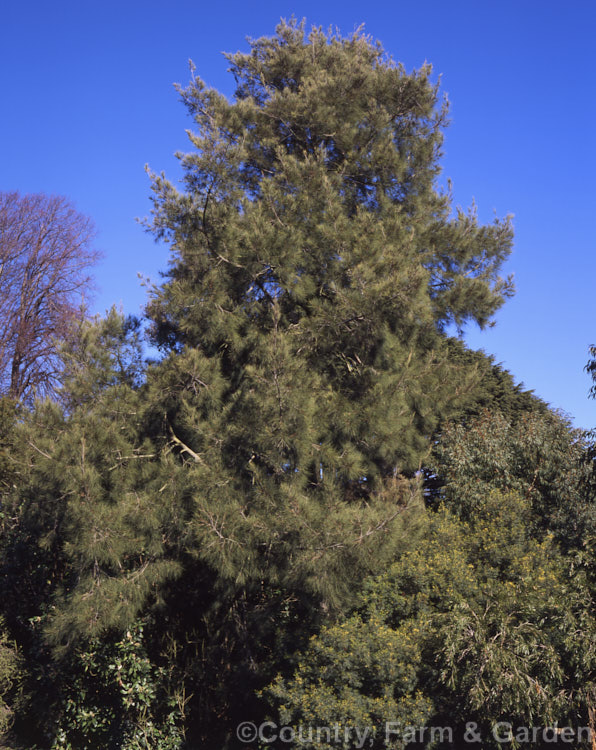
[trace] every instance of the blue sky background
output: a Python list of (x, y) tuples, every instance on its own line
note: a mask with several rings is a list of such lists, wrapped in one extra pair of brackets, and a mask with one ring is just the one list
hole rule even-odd
[(99, 289), (93, 308), (101, 313), (114, 302), (128, 312), (139, 312), (146, 298), (136, 274), (156, 279), (167, 264), (167, 247), (155, 244), (134, 220), (149, 213), (149, 184), (144, 164), (176, 180), (180, 174), (173, 152), (187, 149), (185, 129), (192, 126), (172, 84), (189, 80), (188, 59), (193, 58), (199, 76), (228, 95), (234, 87), (221, 52), (246, 49), (245, 36), (271, 35), (280, 17), (306, 18), (309, 24), (337, 26), (345, 36), (361, 25), (409, 70), (430, 61), (451, 101), (451, 124), (446, 133), (444, 175), (452, 179), (456, 203), (466, 207), (475, 199), (481, 221), (491, 221), (496, 215), (515, 214), (516, 245), (506, 271), (515, 273), (517, 293), (498, 314), (496, 327), (486, 332), (470, 330), (465, 336), (472, 347), (485, 349), (542, 398), (574, 417), (577, 427), (596, 428), (596, 403), (587, 398), (591, 381), (583, 371), (590, 344), (596, 343), (595, 248), (596, 86), (594, 80), (594, 41), (596, 37), (596, 4), (591, 0), (483, 0), (428, 0), (423, 3), (338, 0), (261, 2), (192, 2), (181, 0), (26, 1), (4, 0), (0, 24), (0, 190), (64, 194), (96, 222), (99, 232), (97, 246), (106, 254), (96, 273)]

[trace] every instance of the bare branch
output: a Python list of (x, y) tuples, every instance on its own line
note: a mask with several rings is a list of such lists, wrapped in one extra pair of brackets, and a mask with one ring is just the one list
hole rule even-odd
[(70, 202), (63, 197), (0, 192), (0, 391), (16, 399), (27, 400), (36, 395), (52, 394), (57, 384), (62, 365), (59, 352), (60, 343), (72, 333), (74, 323), (83, 316), (83, 300), (92, 287), (89, 269), (100, 256), (91, 246), (95, 233), (92, 221), (76, 211)]

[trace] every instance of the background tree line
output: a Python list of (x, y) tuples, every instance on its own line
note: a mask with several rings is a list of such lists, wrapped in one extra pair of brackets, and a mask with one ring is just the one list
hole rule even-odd
[[(254, 40), (249, 52), (227, 56), (238, 88), (231, 102), (196, 77), (179, 94), (195, 122), (182, 190), (154, 174), (152, 232), (171, 246), (170, 263), (162, 284), (153, 288), (146, 312), (150, 341), (161, 353), (155, 361), (143, 361), (141, 322), (112, 312), (89, 321), (73, 301), (87, 283), (92, 227), (61, 200), (2, 195), (0, 235), (4, 381), (0, 441), (0, 716), (8, 748), (237, 748), (236, 726), (242, 721), (373, 727), (395, 722), (391, 748), (429, 746), (406, 737), (406, 726), (452, 726), (456, 737), (474, 720), (490, 747), (492, 725), (503, 720), (519, 726), (594, 726), (595, 695), (594, 542), (594, 448), (591, 436), (579, 432), (481, 352), (471, 351), (452, 333), (470, 323), (486, 326), (514, 288), (499, 273), (514, 241), (509, 218), (483, 225), (437, 186), (446, 109), (427, 67), (409, 74), (360, 32), (347, 39), (283, 22), (273, 37)], [(17, 343), (27, 321), (40, 323), (27, 346)], [(296, 747), (337, 747), (306, 740)], [(372, 746), (388, 747), (381, 729)]]

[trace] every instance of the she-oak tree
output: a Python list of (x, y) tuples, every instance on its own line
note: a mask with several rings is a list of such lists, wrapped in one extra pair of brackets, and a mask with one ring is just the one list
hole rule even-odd
[(448, 357), (445, 330), (473, 320), (483, 327), (511, 291), (511, 281), (497, 276), (513, 240), (509, 220), (480, 226), (473, 213), (453, 212), (450, 197), (436, 187), (445, 110), (427, 68), (408, 74), (360, 32), (346, 40), (315, 29), (307, 36), (302, 25), (281, 23), (275, 37), (251, 41), (251, 52), (228, 55), (237, 90), (232, 102), (197, 78), (180, 93), (197, 126), (189, 135), (195, 150), (181, 156), (186, 191), (180, 192), (162, 176), (154, 176), (154, 232), (172, 244), (172, 260), (166, 279), (148, 307), (155, 343), (171, 355), (149, 378), (167, 395), (162, 416), (185, 461), (194, 499), (192, 525), (198, 546), (212, 565), (240, 581), (258, 570), (257, 576), (289, 573), (333, 600), (325, 569), (345, 569), (348, 587), (361, 549), (385, 547), (379, 541), (390, 536), (405, 490), (396, 478), (416, 472), (438, 420), (460, 404), (475, 385), (474, 376)]

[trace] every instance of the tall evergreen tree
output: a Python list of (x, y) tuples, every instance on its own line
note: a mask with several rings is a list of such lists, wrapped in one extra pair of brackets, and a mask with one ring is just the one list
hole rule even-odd
[(187, 466), (186, 474), (195, 506), (192, 523), (198, 546), (216, 569), (239, 581), (250, 575), (300, 578), (332, 604), (366, 565), (373, 547), (376, 563), (412, 490), (396, 480), (417, 470), (439, 419), (459, 405), (474, 382), (467, 369), (448, 355), (445, 331), (450, 324), (488, 323), (512, 287), (497, 274), (511, 247), (512, 231), (508, 220), (480, 226), (473, 212), (452, 211), (450, 196), (437, 188), (442, 130), (447, 115), (428, 67), (409, 74), (360, 32), (347, 39), (315, 29), (307, 36), (303, 25), (282, 22), (275, 37), (251, 41), (251, 51), (227, 56), (238, 87), (232, 102), (196, 78), (180, 93), (198, 128), (190, 136), (195, 150), (182, 156), (186, 192), (180, 192), (163, 177), (154, 176), (155, 205), (153, 230), (172, 244), (172, 259), (166, 282), (156, 290), (149, 309), (155, 343), (172, 354), (154, 374), (154, 386), (168, 395), (162, 419)]

